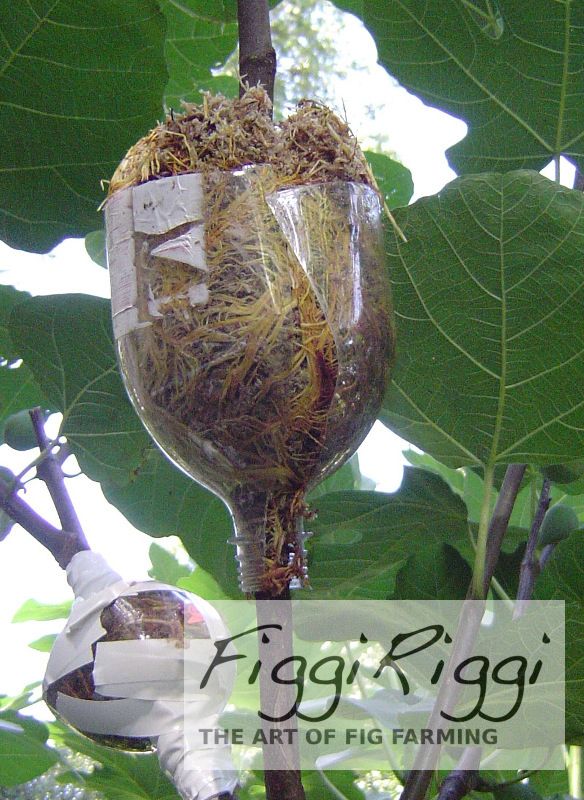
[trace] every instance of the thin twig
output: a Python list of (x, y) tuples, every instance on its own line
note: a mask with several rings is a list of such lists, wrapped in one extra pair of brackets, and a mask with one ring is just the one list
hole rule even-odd
[(541, 568), (540, 562), (535, 555), (540, 529), (550, 502), (550, 480), (544, 479), (536, 513), (533, 520), (520, 569), (519, 583), (513, 619), (517, 619), (522, 616), (531, 598), (536, 580)]
[[(52, 444), (46, 434), (44, 427), (44, 413), (38, 408), (29, 412), (41, 454), (33, 462), (37, 469), (37, 476), (46, 483), (63, 528), (59, 530), (44, 519), (27, 504), (17, 493), (21, 485), (18, 477), (12, 485), (0, 481), (0, 506), (13, 520), (19, 524), (50, 552), (61, 567), (66, 568), (75, 553), (90, 549), (65, 485), (59, 456), (53, 453)], [(25, 470), (26, 473), (32, 465)]]
[[(474, 755), (470, 752), (467, 756), (465, 751), (461, 757), (457, 770), (453, 771), (441, 784), (437, 800), (459, 800), (471, 791), (487, 793), (492, 793), (521, 782), (537, 773), (537, 769), (520, 771), (516, 777), (510, 780), (498, 782), (484, 779), (477, 770), (473, 768), (468, 759)], [(468, 747), (468, 751), (474, 751), (478, 748)]]
[(540, 555), (539, 564), (539, 573), (543, 570), (549, 559), (553, 553), (558, 543), (554, 542), (549, 544), (544, 547)]
[[(522, 616), (532, 595), (535, 581), (541, 569), (540, 562), (534, 557), (540, 529), (550, 502), (550, 482), (546, 479), (543, 483), (536, 512), (533, 520), (520, 570), (519, 584), (516, 603), (513, 614), (513, 619), (517, 619)], [(438, 796), (438, 800), (460, 800), (472, 791), (486, 791), (491, 792), (497, 788), (502, 788), (503, 784), (496, 784), (488, 783), (482, 780), (477, 769), (470, 769), (462, 765), (467, 750), (476, 757), (476, 748), (467, 748), (462, 756), (457, 769), (452, 771), (442, 783)], [(480, 748), (478, 754), (480, 764)]]
[[(449, 713), (455, 708), (462, 689), (461, 684), (453, 679), (455, 667), (471, 655), (484, 613), (484, 603), (469, 596), (460, 611), (457, 630), (453, 638), (453, 645), (438, 693), (428, 720), (423, 728), (434, 731), (445, 726), (444, 712)], [(424, 800), (439, 758), (439, 747), (422, 745), (418, 750), (414, 762), (414, 767), (408, 774), (400, 800)]]
[(45, 482), (64, 530), (77, 535), (81, 550), (88, 550), (89, 546), (72, 502), (65, 485), (64, 478), (60, 463), (52, 452), (51, 443), (45, 431), (45, 421), (44, 414), (40, 408), (36, 408), (30, 411), (31, 418), (36, 437), (40, 450), (46, 452), (46, 457), (37, 467), (37, 476)]
[[(491, 580), (494, 574), (509, 521), (526, 468), (526, 464), (513, 464), (508, 466), (490, 522), (486, 547), (483, 586), (483, 597), (487, 596)], [(437, 727), (437, 708), (444, 709), (453, 708), (460, 688), (451, 678), (453, 665), (459, 663), (471, 653), (482, 615), (473, 613), (474, 606), (470, 606), (467, 613), (462, 615), (454, 641), (454, 646), (434, 708), (426, 727), (432, 729)], [(428, 790), (436, 764), (437, 758), (435, 749), (422, 748), (416, 757), (415, 768), (409, 772), (400, 800), (423, 800)], [(468, 597), (473, 598), (473, 586), (471, 582)]]

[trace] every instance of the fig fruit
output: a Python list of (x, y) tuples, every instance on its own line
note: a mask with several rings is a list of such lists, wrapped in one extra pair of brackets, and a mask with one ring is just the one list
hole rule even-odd
[(7, 420), (4, 427), (4, 441), (12, 448), (19, 451), (24, 451), (32, 449), (38, 446), (38, 445), (28, 409), (24, 409), (10, 416)]
[(539, 532), (538, 545), (543, 547), (549, 544), (555, 544), (567, 538), (571, 532), (579, 527), (579, 521), (575, 511), (569, 506), (562, 504), (558, 504), (550, 508), (546, 514)]

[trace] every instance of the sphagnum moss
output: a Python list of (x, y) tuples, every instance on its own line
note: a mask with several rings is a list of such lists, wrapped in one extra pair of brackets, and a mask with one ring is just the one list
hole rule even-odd
[[(245, 514), (262, 522), (266, 532), (265, 561), (261, 587), (273, 593), (304, 572), (301, 552), (295, 547), (295, 519), (305, 511), (303, 499), (306, 489), (348, 456), (373, 423), (384, 387), (391, 342), (386, 295), (376, 262), (378, 241), (364, 225), (358, 244), (348, 218), (354, 211), (340, 181), (371, 185), (370, 170), (348, 126), (328, 109), (314, 102), (303, 102), (295, 115), (277, 125), (270, 119), (270, 102), (262, 88), (251, 88), (239, 101), (205, 95), (201, 106), (186, 105), (184, 115), (172, 115), (131, 148), (111, 179), (110, 195), (126, 187), (174, 175), (199, 172), (203, 181), (206, 297), (192, 300), (193, 267), (179, 261), (151, 255), (139, 266), (143, 305), (155, 313), (145, 314), (149, 324), (126, 335), (119, 343), (122, 366), (132, 378), (130, 392), (156, 439), (183, 468)], [(291, 214), (301, 215), (301, 243), (295, 245), (284, 229)], [(354, 286), (354, 268), (367, 286)]]

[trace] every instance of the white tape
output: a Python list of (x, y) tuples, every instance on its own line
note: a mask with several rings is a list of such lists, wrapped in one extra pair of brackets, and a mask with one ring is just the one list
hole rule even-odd
[(188, 730), (213, 729), (220, 727), (217, 715), (204, 718), (186, 713), (182, 729), (160, 736), (157, 741), (158, 756), (161, 767), (173, 782), (183, 800), (205, 800), (223, 792), (233, 793), (238, 781), (237, 774), (232, 763), (230, 746), (210, 744), (206, 747), (193, 740), (189, 741)]
[(113, 327), (116, 339), (138, 325), (137, 298), (136, 255), (134, 238), (132, 186), (117, 192), (109, 199), (105, 207), (106, 231), (106, 247), (111, 286)]
[[(117, 697), (142, 697), (139, 693), (141, 686), (148, 686), (152, 683), (167, 683), (172, 686), (182, 682), (184, 674), (183, 654), (177, 650), (176, 641), (161, 639), (159, 640), (127, 640), (97, 643), (94, 669), (93, 672), (96, 689), (102, 694)], [(129, 693), (119, 693), (116, 684), (134, 685), (134, 689)]]
[(109, 567), (103, 556), (93, 551), (87, 550), (76, 553), (66, 567), (67, 580), (73, 591), (76, 598), (84, 598), (94, 594), (108, 586), (121, 581), (121, 576)]
[[(149, 287), (140, 285), (142, 270), (147, 267), (150, 256), (182, 262), (204, 272), (208, 272), (205, 252), (203, 214), (203, 180), (200, 172), (157, 180), (119, 190), (108, 201), (105, 208), (108, 261), (112, 291), (112, 316), (115, 339), (119, 339), (134, 330), (152, 325), (152, 321), (147, 318), (147, 312), (153, 317), (161, 317), (160, 306), (173, 298), (154, 298)], [(149, 252), (152, 243), (147, 239), (136, 250), (136, 234), (155, 236), (171, 233), (174, 229), (193, 222), (189, 230), (154, 246)], [(208, 302), (209, 294), (205, 284), (194, 283), (184, 296), (193, 305)], [(141, 296), (149, 291), (149, 297)]]
[(204, 226), (201, 224), (191, 226), (188, 232), (162, 243), (151, 250), (150, 254), (159, 258), (178, 261), (202, 270), (208, 273), (208, 267), (206, 262), (204, 244)]
[(135, 187), (132, 192), (134, 227), (135, 231), (150, 234), (163, 234), (187, 222), (199, 222), (203, 220), (203, 183), (201, 173), (192, 173), (148, 182)]
[(66, 627), (56, 640), (49, 657), (43, 684), (44, 691), (54, 682), (76, 669), (92, 662), (93, 658), (92, 645), (107, 633), (100, 622), (101, 611), (125, 591), (130, 590), (130, 585), (108, 566), (103, 557), (92, 551), (83, 551), (74, 555), (66, 569), (68, 581), (76, 596)]
[[(58, 693), (56, 703), (57, 712), (82, 732), (103, 735), (113, 735), (129, 737), (156, 737), (160, 732), (160, 716), (153, 701), (133, 698), (117, 699), (104, 701), (94, 700), (85, 700)], [(173, 725), (167, 723), (170, 730)]]
[(72, 671), (92, 662), (93, 658), (92, 646), (95, 641), (106, 633), (100, 623), (99, 614), (93, 620), (88, 620), (86, 625), (72, 630), (66, 628), (57, 638), (51, 651), (47, 666), (43, 683), (43, 690), (45, 693), (49, 686)]
[[(207, 639), (186, 640), (184, 649), (177, 646), (175, 641), (163, 639), (154, 640), (133, 640), (97, 643), (95, 664), (93, 673), (96, 689), (100, 694), (113, 697), (131, 697), (145, 699), (199, 701), (203, 695), (200, 689), (201, 682), (216, 651), (212, 642)], [(213, 672), (207, 694), (225, 693), (227, 687), (217, 680)]]
[[(130, 581), (126, 583), (126, 588), (119, 593), (119, 596), (128, 596), (135, 595), (141, 592), (148, 591), (148, 592), (155, 591), (176, 592), (186, 600), (189, 598), (189, 593), (174, 586), (161, 582), (153, 580), (147, 580), (145, 581)], [(196, 597), (197, 608), (200, 603), (200, 598)]]

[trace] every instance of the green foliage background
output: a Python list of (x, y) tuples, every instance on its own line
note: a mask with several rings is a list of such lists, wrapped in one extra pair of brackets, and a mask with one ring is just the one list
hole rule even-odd
[[(398, 332), (399, 356), (381, 420), (426, 454), (414, 454), (400, 490), (391, 496), (364, 490), (355, 467), (345, 467), (320, 490), (311, 551), (312, 598), (463, 597), (469, 579), (481, 506), (494, 504), (500, 464), (528, 462), (528, 475), (515, 511), (498, 577), (509, 591), (531, 520), (533, 491), (541, 486), (540, 465), (581, 462), (584, 448), (584, 196), (534, 172), (563, 154), (584, 170), (584, 4), (575, 0), (452, 0), (342, 0), (335, 5), (360, 17), (375, 38), (381, 64), (421, 100), (465, 119), (470, 133), (447, 154), (459, 177), (438, 194), (406, 206), (413, 192), (409, 172), (386, 156), (373, 154), (370, 162), (408, 242), (387, 231), (387, 253)], [(91, 256), (103, 260), (100, 179), (110, 174), (129, 146), (181, 99), (197, 100), (200, 87), (234, 90), (234, 81), (212, 75), (236, 46), (235, 0), (98, 0), (31, 0), (23, 4), (0, 0), (0, 125), (0, 236), (14, 247), (44, 253), (66, 236), (86, 236)], [(172, 467), (151, 443), (126, 398), (115, 362), (108, 302), (79, 294), (34, 298), (0, 286), (0, 427), (11, 414), (38, 404), (63, 414), (62, 430), (85, 473), (102, 484), (106, 496), (134, 525), (153, 536), (179, 535), (192, 559), (203, 568), (188, 579), (153, 550), (154, 574), (179, 581), (208, 596), (237, 596), (233, 555), (226, 545), (231, 523), (223, 505)], [(27, 691), (19, 698), (4, 698), (0, 711), (0, 785), (13, 786), (41, 774), (60, 757), (47, 738), (94, 759), (96, 768), (59, 778), (115, 799), (175, 796), (151, 759), (108, 753), (54, 723), (48, 728), (17, 713), (32, 699)], [(577, 530), (557, 550), (537, 585), (537, 595), (568, 600), (568, 739), (578, 743), (584, 736), (583, 538)], [(332, 773), (333, 788), (312, 772), (305, 777), (309, 798), (362, 797), (351, 773)], [(584, 485), (553, 486), (553, 502), (568, 502), (584, 522)], [(542, 796), (567, 793), (566, 778), (540, 773), (531, 785)], [(262, 790), (253, 775), (241, 797), (257, 797)], [(28, 608), (20, 615), (29, 619), (52, 611)]]

